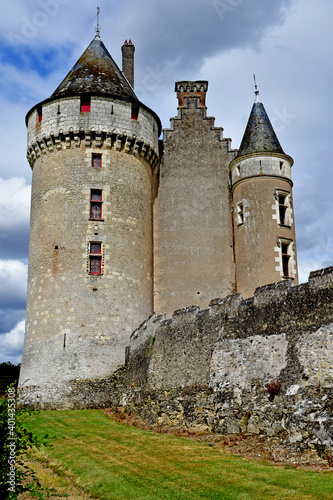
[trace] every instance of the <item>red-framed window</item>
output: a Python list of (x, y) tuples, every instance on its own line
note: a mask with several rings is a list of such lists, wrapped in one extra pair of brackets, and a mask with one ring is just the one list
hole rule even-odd
[(131, 112), (131, 117), (133, 120), (137, 120), (138, 119), (139, 111), (139, 105), (136, 103), (132, 103)]
[(94, 154), (93, 152), (92, 157), (92, 167), (95, 168), (101, 168), (102, 166), (102, 155), (100, 154)]
[(102, 250), (102, 243), (92, 242), (90, 243), (89, 254), (89, 272), (92, 274), (101, 274), (101, 270)]
[(40, 105), (38, 106), (37, 107), (37, 119), (38, 123), (41, 123), (42, 121), (42, 106)]
[(90, 219), (95, 220), (102, 220), (102, 190), (92, 189), (91, 188), (90, 201)]
[(80, 101), (80, 111), (83, 112), (90, 112), (91, 108), (91, 97), (89, 96), (81, 96)]

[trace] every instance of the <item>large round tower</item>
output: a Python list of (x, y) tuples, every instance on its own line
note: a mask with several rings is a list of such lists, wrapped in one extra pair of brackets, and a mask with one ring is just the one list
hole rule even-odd
[[(33, 170), (26, 333), (20, 381), (30, 392), (29, 401), (42, 407), (70, 407), (69, 395), (74, 379), (97, 379), (112, 374), (124, 361), (124, 354), (131, 332), (152, 313), (152, 254), (152, 210), (158, 164), (158, 140), (161, 126), (158, 116), (138, 100), (126, 76), (118, 67), (97, 34), (81, 57), (51, 97), (33, 107), (27, 114), (28, 140), (28, 160)], [(134, 45), (123, 51), (123, 57), (134, 57)]]
[(256, 96), (240, 148), (237, 157), (230, 163), (230, 172), (232, 191), (236, 276), (236, 289), (246, 297), (252, 296), (257, 287), (287, 279), (292, 280), (297, 284), (296, 246), (292, 194), (291, 168), (293, 164), (292, 158), (284, 153), (265, 110), (256, 90)]

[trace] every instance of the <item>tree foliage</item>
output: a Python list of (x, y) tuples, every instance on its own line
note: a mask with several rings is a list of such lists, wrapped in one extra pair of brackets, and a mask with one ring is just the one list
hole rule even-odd
[(41, 444), (46, 444), (46, 435), (42, 440), (38, 439), (36, 435), (26, 427), (25, 422), (29, 416), (38, 412), (23, 406), (18, 407), (16, 403), (17, 399), (17, 391), (14, 383), (7, 388), (6, 393), (0, 397), (0, 496), (1, 500), (10, 500), (17, 499), (17, 496), (20, 492), (29, 490), (38, 498), (44, 498), (40, 492), (40, 484), (34, 472), (22, 462), (22, 456), (33, 446), (39, 448)]

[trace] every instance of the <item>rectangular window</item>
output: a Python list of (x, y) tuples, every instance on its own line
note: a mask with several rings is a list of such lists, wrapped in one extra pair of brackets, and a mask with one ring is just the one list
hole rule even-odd
[(92, 167), (95, 168), (101, 168), (102, 166), (102, 155), (100, 154), (92, 154)]
[(102, 255), (101, 253), (102, 247), (101, 243), (90, 243), (90, 249), (89, 247), (90, 252), (89, 257), (89, 272), (92, 274), (101, 274), (101, 261)]
[(279, 211), (279, 223), (282, 225), (286, 225), (286, 218), (287, 208), (288, 208), (286, 204), (286, 195), (280, 194), (278, 195)]
[(91, 108), (91, 100), (90, 96), (81, 96), (80, 101), (80, 111), (83, 112), (90, 112)]
[(289, 245), (286, 243), (281, 243), (282, 264), (283, 276), (284, 277), (288, 277), (290, 276), (289, 269), (289, 262), (290, 256), (288, 252), (289, 248)]
[(102, 190), (91, 189), (90, 202), (90, 219), (95, 220), (102, 220)]

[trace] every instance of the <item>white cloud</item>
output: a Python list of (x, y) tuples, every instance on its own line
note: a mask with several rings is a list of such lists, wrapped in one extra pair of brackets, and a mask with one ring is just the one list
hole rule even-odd
[(31, 186), (26, 183), (25, 179), (16, 177), (8, 179), (4, 179), (0, 177), (0, 259), (27, 259), (29, 229), (30, 207), (30, 196)]
[(16, 260), (0, 260), (0, 301), (2, 309), (21, 308), (25, 304), (27, 284), (27, 265), (20, 261)]
[(14, 177), (7, 179), (0, 178), (0, 231), (11, 228), (16, 225), (29, 224), (30, 210), (30, 200), (31, 186), (27, 184), (24, 178)]
[(4, 362), (9, 361), (13, 363), (13, 364), (17, 364), (21, 362), (22, 353), (24, 340), (25, 322), (23, 319), (10, 332), (0, 335), (0, 362)]

